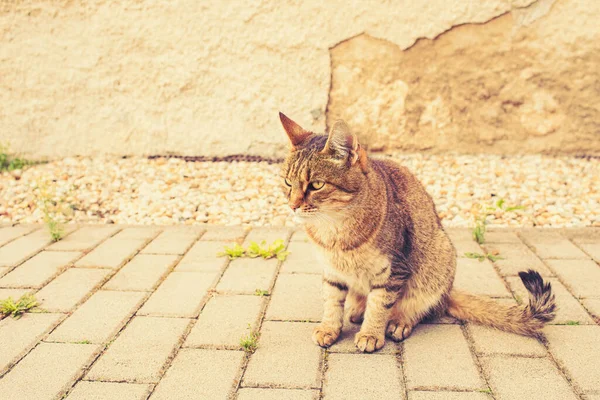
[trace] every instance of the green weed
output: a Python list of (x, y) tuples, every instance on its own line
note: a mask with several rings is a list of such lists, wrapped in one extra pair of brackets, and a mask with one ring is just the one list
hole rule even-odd
[(257, 296), (263, 297), (265, 296), (269, 296), (269, 291), (266, 290), (256, 289), (254, 294)]
[(488, 217), (498, 211), (511, 212), (509, 211), (523, 210), (524, 206), (508, 206), (504, 199), (499, 199), (491, 206), (478, 205), (472, 209), (474, 216), (474, 226), (472, 232), (473, 239), (479, 244), (485, 243), (485, 237), (488, 221)]
[(285, 242), (281, 239), (279, 239), (274, 241), (271, 245), (267, 245), (266, 241), (263, 240), (260, 244), (256, 242), (252, 241), (246, 250), (240, 244), (235, 244), (230, 247), (225, 247), (223, 252), (216, 254), (219, 256), (227, 256), (231, 259), (234, 259), (244, 257), (256, 258), (261, 257), (265, 259), (270, 259), (276, 257), (279, 261), (284, 261), (289, 253), (289, 251), (285, 251)]
[(567, 321), (565, 324), (565, 325), (576, 326), (580, 324), (580, 322), (578, 321)]
[(254, 258), (261, 257), (265, 259), (270, 259), (276, 257), (281, 261), (285, 260), (289, 252), (285, 251), (285, 244), (283, 240), (280, 239), (275, 241), (270, 245), (267, 246), (267, 244), (264, 240), (259, 244), (255, 242), (251, 242), (247, 250), (247, 254), (250, 258)]
[(38, 306), (38, 303), (34, 296), (30, 294), (25, 294), (19, 298), (16, 302), (10, 297), (6, 299), (0, 301), (0, 313), (7, 316), (11, 316), (16, 319), (20, 318), (22, 314), (29, 311)]
[[(240, 339), (240, 347), (247, 353), (251, 354), (255, 352), (258, 347), (258, 340), (260, 336), (259, 332), (252, 330), (248, 335), (244, 336)], [(247, 328), (251, 328), (250, 323)]]
[(92, 343), (88, 340), (81, 340), (83, 341), (73, 342), (76, 344), (90, 344)]
[(481, 262), (482, 262), (486, 259), (490, 260), (490, 261), (494, 262), (503, 258), (497, 255), (495, 255), (491, 253), (483, 254), (472, 252), (468, 252), (463, 255), (468, 258), (476, 259)]
[(22, 169), (27, 166), (33, 164), (26, 160), (16, 157), (10, 155), (7, 145), (0, 144), (0, 172), (5, 171), (11, 171), (19, 169)]
[(219, 256), (228, 256), (230, 260), (231, 259), (234, 259), (242, 257), (245, 255), (245, 249), (240, 245), (236, 243), (229, 247), (225, 246), (224, 251), (217, 254)]

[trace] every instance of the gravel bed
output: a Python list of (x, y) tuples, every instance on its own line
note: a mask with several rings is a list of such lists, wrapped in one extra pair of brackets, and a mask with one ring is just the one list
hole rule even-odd
[[(0, 173), (0, 224), (42, 222), (48, 213), (66, 222), (87, 223), (159, 224), (210, 224), (266, 226), (271, 225), (293, 225), (286, 202), (280, 188), (279, 165), (265, 162), (191, 162), (175, 158), (69, 158), (31, 167), (22, 171)], [(388, 155), (406, 166), (419, 177), (435, 200), (439, 214), (446, 226), (466, 227), (471, 225), (480, 206), (492, 205), (500, 198), (505, 199), (505, 206), (523, 206), (521, 211), (496, 210), (487, 218), (491, 226), (522, 226), (569, 227), (600, 226), (600, 160), (567, 157), (468, 155), (403, 155)]]

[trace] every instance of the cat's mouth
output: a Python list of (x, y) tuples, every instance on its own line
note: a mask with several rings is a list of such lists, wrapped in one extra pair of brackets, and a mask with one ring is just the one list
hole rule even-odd
[(294, 222), (299, 224), (303, 224), (315, 218), (316, 214), (316, 210), (311, 210), (307, 211), (299, 209), (296, 210), (292, 212), (293, 216), (293, 220)]

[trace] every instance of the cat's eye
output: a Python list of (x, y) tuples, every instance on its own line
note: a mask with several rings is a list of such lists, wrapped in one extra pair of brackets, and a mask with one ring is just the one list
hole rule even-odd
[(315, 190), (319, 190), (323, 188), (325, 184), (325, 182), (321, 181), (313, 181), (315, 182), (311, 182), (310, 185), (311, 189)]
[(285, 181), (285, 184), (289, 187), (293, 186), (292, 185), (291, 181), (289, 179), (285, 178), (284, 183)]

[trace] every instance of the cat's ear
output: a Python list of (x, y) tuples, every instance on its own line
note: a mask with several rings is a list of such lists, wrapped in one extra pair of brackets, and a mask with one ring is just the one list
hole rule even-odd
[(334, 156), (335, 158), (348, 160), (351, 166), (359, 159), (359, 150), (360, 148), (357, 137), (351, 132), (347, 124), (341, 120), (337, 120), (333, 125), (330, 130), (326, 144), (322, 152)]
[(291, 142), (292, 148), (296, 148), (308, 137), (313, 133), (305, 130), (299, 125), (280, 112), (279, 113), (280, 119), (284, 129), (286, 132)]

